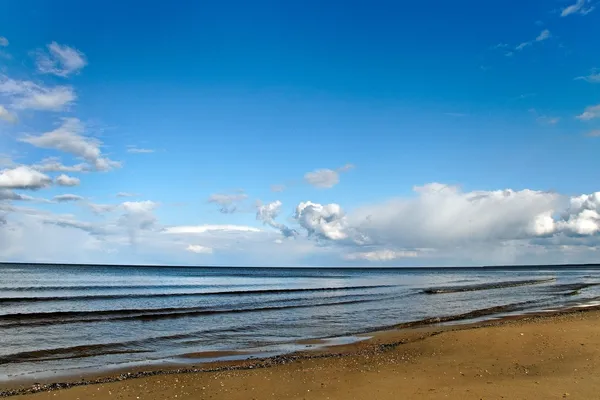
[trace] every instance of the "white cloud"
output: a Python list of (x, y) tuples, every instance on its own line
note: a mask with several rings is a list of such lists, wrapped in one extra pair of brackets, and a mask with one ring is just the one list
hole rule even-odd
[(26, 166), (20, 166), (10, 169), (5, 169), (0, 171), (0, 189), (24, 189), (35, 190), (47, 187), (51, 185), (52, 179), (46, 175), (41, 173)]
[(128, 197), (135, 197), (138, 195), (134, 193), (124, 192), (119, 192), (114, 196), (123, 198)]
[(120, 167), (120, 163), (109, 159), (103, 156), (100, 148), (102, 144), (99, 140), (84, 135), (85, 126), (76, 118), (64, 118), (62, 125), (54, 130), (38, 136), (28, 135), (19, 140), (41, 148), (53, 149), (69, 153), (81, 158), (94, 167), (97, 171), (106, 171)]
[(61, 45), (55, 42), (53, 42), (47, 45), (47, 52), (43, 51), (37, 51), (37, 67), (39, 72), (46, 74), (53, 74), (58, 76), (65, 77), (78, 72), (88, 64), (85, 56), (81, 51), (65, 45)]
[(126, 227), (129, 233), (130, 243), (135, 243), (137, 236), (139, 230), (145, 230), (152, 229), (158, 220), (152, 212), (160, 205), (158, 203), (147, 200), (145, 201), (125, 202), (121, 204), (121, 208), (126, 212), (119, 218), (119, 225)]
[(349, 171), (356, 167), (352, 164), (347, 164), (335, 170), (329, 169), (318, 169), (314, 171), (306, 173), (304, 176), (304, 180), (309, 184), (315, 187), (320, 188), (331, 188), (339, 183), (339, 174), (345, 172)]
[(600, 137), (600, 130), (594, 130), (592, 131), (588, 132), (586, 136), (591, 137)]
[(590, 83), (600, 83), (600, 70), (596, 69), (593, 69), (590, 73), (589, 75), (576, 77), (575, 80), (582, 80), (586, 81)]
[(589, 106), (585, 108), (584, 112), (576, 117), (577, 119), (585, 121), (591, 120), (600, 117), (600, 104), (593, 106)]
[(591, 5), (589, 0), (577, 0), (575, 4), (569, 6), (563, 9), (560, 16), (565, 17), (574, 14), (586, 15), (587, 14), (594, 10), (595, 7)]
[(272, 192), (283, 192), (285, 189), (286, 188), (285, 185), (281, 184), (274, 184), (273, 186), (272, 184), (270, 188)]
[(199, 245), (190, 244), (186, 249), (187, 251), (192, 252), (198, 254), (211, 254), (213, 253), (213, 249), (209, 247), (206, 247)]
[(80, 183), (80, 179), (63, 174), (62, 174), (55, 179), (56, 184), (60, 185), (61, 186), (78, 186)]
[(19, 109), (27, 109), (53, 111), (61, 111), (65, 109), (75, 101), (77, 97), (72, 87), (68, 86), (62, 86), (48, 87), (40, 85), (30, 81), (24, 81), (14, 80), (2, 75), (0, 78), (0, 94), (10, 99), (14, 108)]
[(555, 117), (544, 115), (539, 114), (536, 109), (533, 109), (533, 108), (528, 111), (531, 113), (536, 117), (536, 121), (541, 124), (550, 125), (556, 125), (559, 121), (560, 123), (560, 117)]
[(87, 205), (93, 213), (99, 215), (112, 212), (116, 210), (119, 206), (118, 205), (110, 204), (102, 204), (88, 203)]
[(260, 204), (257, 207), (256, 219), (263, 222), (263, 223), (272, 227), (279, 230), (284, 237), (294, 237), (298, 234), (295, 230), (290, 228), (283, 224), (275, 221), (281, 211), (282, 203), (278, 200), (264, 205)]
[(208, 232), (222, 232), (227, 233), (250, 232), (261, 232), (260, 229), (248, 226), (240, 225), (210, 225), (206, 225), (188, 226), (176, 226), (165, 228), (164, 232), (168, 234), (202, 234)]
[(6, 121), (10, 123), (16, 123), (18, 120), (16, 115), (7, 110), (4, 106), (0, 105), (0, 120), (2, 120)]
[(294, 217), (299, 224), (307, 231), (309, 235), (313, 235), (327, 239), (334, 240), (340, 240), (348, 237), (346, 230), (346, 219), (342, 210), (338, 204), (331, 204), (323, 205), (309, 202), (302, 202), (296, 207), (296, 211)]
[(339, 183), (339, 175), (336, 171), (329, 169), (320, 169), (312, 172), (306, 173), (304, 177), (305, 181), (311, 185), (318, 188), (331, 188)]
[(43, 172), (89, 172), (91, 169), (89, 165), (82, 163), (71, 166), (67, 166), (62, 164), (59, 158), (55, 157), (48, 157), (43, 159), (40, 164), (35, 164), (31, 166), (34, 169)]
[(248, 197), (242, 190), (237, 193), (229, 194), (217, 193), (210, 195), (207, 201), (209, 203), (217, 204), (220, 208), (219, 210), (221, 213), (228, 214), (232, 213), (238, 210), (239, 203), (243, 202)]
[(544, 29), (536, 38), (535, 41), (539, 42), (542, 41), (549, 39), (551, 36), (551, 34), (549, 30), (548, 29)]
[(9, 44), (9, 42), (7, 38), (2, 36), (0, 36), (0, 47), (7, 47)]
[(4, 200), (17, 201), (29, 201), (34, 200), (34, 198), (29, 196), (20, 194), (8, 189), (0, 189), (0, 201)]
[(344, 259), (349, 260), (361, 260), (373, 262), (381, 262), (390, 261), (402, 258), (413, 258), (418, 256), (418, 253), (415, 251), (396, 251), (384, 249), (380, 250), (365, 252), (352, 253), (344, 255)]
[(515, 49), (520, 51), (536, 42), (540, 42), (548, 39), (551, 37), (551, 33), (548, 29), (544, 29), (534, 40), (530, 41), (524, 42), (515, 47)]
[(558, 208), (566, 200), (554, 193), (526, 190), (518, 191), (508, 190), (463, 192), (457, 187), (435, 183), (413, 188), (418, 197), (411, 199), (395, 199), (382, 204), (360, 208), (348, 217), (348, 224), (356, 229), (367, 243), (380, 245), (393, 248), (437, 248), (469, 243), (496, 241), (515, 240), (537, 236), (536, 230), (540, 229), (536, 218)]
[(58, 203), (67, 202), (73, 202), (80, 201), (84, 200), (84, 198), (80, 196), (72, 194), (61, 194), (63, 195), (58, 195), (53, 197), (53, 201), (60, 202)]
[(139, 148), (135, 146), (128, 146), (127, 151), (129, 153), (135, 153), (139, 154), (150, 153), (154, 153), (155, 151), (156, 150), (145, 148)]

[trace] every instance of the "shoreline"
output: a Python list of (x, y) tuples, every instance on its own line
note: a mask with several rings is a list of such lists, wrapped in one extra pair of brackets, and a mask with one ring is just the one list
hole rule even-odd
[[(518, 324), (534, 324), (538, 322), (551, 321), (556, 318), (580, 315), (592, 315), (600, 317), (600, 305), (572, 307), (560, 310), (519, 314), (473, 322), (466, 320), (454, 321), (441, 318), (434, 318), (427, 320), (402, 323), (368, 332), (360, 333), (354, 336), (367, 338), (349, 343), (328, 345), (324, 344), (328, 338), (309, 339), (304, 341), (306, 345), (315, 345), (315, 349), (308, 349), (290, 353), (260, 358), (252, 357), (227, 361), (213, 361), (196, 366), (192, 357), (185, 367), (178, 367), (174, 364), (167, 366), (116, 368), (110, 371), (85, 374), (72, 374), (60, 382), (44, 379), (45, 383), (32, 383), (33, 379), (16, 380), (4, 387), (0, 387), (0, 397), (7, 397), (40, 393), (93, 385), (117, 383), (139, 379), (186, 374), (202, 374), (237, 371), (259, 370), (297, 363), (303, 361), (325, 359), (336, 359), (348, 357), (369, 357), (369, 355), (381, 354), (399, 347), (451, 332), (457, 332), (507, 326)], [(242, 354), (242, 352), (225, 352), (229, 354)]]

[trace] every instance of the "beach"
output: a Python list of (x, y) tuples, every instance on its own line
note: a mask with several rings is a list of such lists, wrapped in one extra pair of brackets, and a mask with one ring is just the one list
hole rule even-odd
[(127, 372), (119, 376), (94, 378), (111, 382), (84, 384), (71, 388), (21, 395), (19, 399), (179, 399), (424, 399), (600, 399), (600, 310), (590, 308), (453, 326), (431, 326), (395, 329), (372, 333), (366, 341), (265, 359), (225, 362), (203, 365), (203, 369), (216, 371), (185, 373), (155, 370), (140, 378), (128, 379)]

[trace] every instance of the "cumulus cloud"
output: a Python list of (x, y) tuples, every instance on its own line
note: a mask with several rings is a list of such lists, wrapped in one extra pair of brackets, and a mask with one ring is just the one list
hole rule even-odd
[(590, 106), (586, 107), (583, 113), (577, 116), (576, 118), (583, 121), (588, 121), (600, 117), (600, 104), (592, 106)]
[(52, 179), (46, 175), (27, 166), (19, 166), (11, 169), (5, 169), (0, 171), (0, 189), (21, 189), (36, 190), (50, 186), (52, 182)]
[(402, 258), (413, 258), (418, 256), (418, 253), (415, 251), (397, 251), (384, 249), (373, 251), (352, 253), (344, 255), (344, 259), (349, 260), (362, 260), (372, 262), (381, 262), (390, 261)]
[(561, 13), (561, 17), (564, 17), (575, 14), (586, 15), (592, 11), (596, 8), (590, 4), (590, 0), (577, 0), (576, 3), (569, 6), (563, 9)]
[(200, 254), (210, 254), (214, 253), (212, 248), (199, 245), (198, 245), (191, 244), (187, 246), (186, 250), (193, 253)]
[(413, 188), (418, 197), (410, 199), (395, 199), (382, 204), (360, 208), (349, 217), (350, 223), (362, 233), (369, 243), (405, 248), (454, 246), (472, 242), (512, 240), (526, 238), (537, 235), (536, 218), (558, 208), (565, 200), (555, 193), (527, 190), (517, 191), (509, 190), (462, 192), (458, 187), (433, 183)]
[(68, 187), (74, 186), (78, 186), (80, 183), (80, 179), (63, 174), (60, 174), (55, 180), (56, 184), (60, 186), (70, 186)]
[(68, 202), (75, 202), (84, 200), (84, 198), (80, 196), (72, 194), (61, 194), (63, 195), (58, 195), (53, 197), (53, 201), (61, 203)]
[(9, 42), (7, 38), (2, 36), (0, 36), (0, 47), (7, 47), (9, 44)]
[(47, 74), (51, 74), (62, 77), (66, 77), (74, 73), (77, 73), (87, 65), (87, 60), (84, 54), (80, 51), (72, 47), (65, 45), (61, 45), (55, 42), (53, 42), (47, 45), (47, 51), (43, 51), (41, 50), (37, 52), (37, 68), (40, 73)]
[(62, 86), (48, 87), (29, 81), (14, 80), (2, 75), (0, 78), (0, 95), (8, 98), (11, 102), (13, 107), (17, 109), (27, 109), (53, 111), (61, 111), (65, 109), (75, 101), (77, 97), (72, 87), (68, 86)]
[(153, 227), (157, 221), (157, 217), (152, 212), (158, 207), (158, 203), (147, 200), (145, 201), (125, 202), (121, 204), (121, 209), (123, 209), (124, 213), (119, 220), (119, 224), (127, 228), (129, 233), (131, 244), (135, 243), (138, 230), (147, 230), (153, 228)]
[(0, 105), (0, 120), (3, 120), (10, 123), (16, 123), (18, 120), (16, 115), (7, 110), (4, 106)]
[(281, 211), (282, 203), (278, 200), (264, 205), (260, 204), (257, 207), (256, 219), (262, 222), (267, 225), (279, 230), (284, 237), (294, 237), (298, 235), (297, 231), (288, 227), (281, 223), (275, 221)]
[(588, 195), (586, 194), (570, 198), (570, 203), (568, 208), (552, 226), (552, 230), (549, 226), (548, 230), (562, 232), (568, 235), (578, 235), (585, 236), (594, 235), (600, 232), (600, 192), (596, 192)]
[(238, 210), (238, 206), (240, 202), (244, 201), (248, 196), (241, 191), (233, 194), (228, 194), (218, 193), (210, 195), (207, 201), (209, 203), (218, 204), (220, 213), (228, 214), (233, 213)]
[(345, 239), (349, 236), (346, 231), (347, 223), (344, 213), (338, 204), (331, 204), (323, 205), (308, 201), (306, 202), (301, 202), (296, 208), (294, 217), (300, 226), (301, 226), (311, 235), (332, 240), (338, 240)]
[(41, 148), (58, 150), (71, 154), (84, 160), (99, 171), (106, 171), (120, 167), (120, 163), (103, 156), (101, 150), (102, 143), (98, 140), (84, 135), (85, 127), (77, 118), (64, 118), (62, 125), (52, 131), (44, 133), (38, 136), (32, 135), (28, 135), (19, 140)]

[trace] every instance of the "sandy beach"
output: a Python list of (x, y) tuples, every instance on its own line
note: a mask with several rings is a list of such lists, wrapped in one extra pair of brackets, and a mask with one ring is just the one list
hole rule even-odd
[(262, 360), (253, 360), (206, 365), (205, 369), (221, 369), (215, 372), (175, 373), (171, 371), (154, 371), (156, 375), (105, 383), (99, 383), (17, 396), (21, 399), (201, 399), (467, 399), (599, 399), (600, 393), (600, 310), (590, 310), (450, 327), (427, 327), (392, 330), (374, 333), (370, 339), (350, 345), (336, 346), (327, 349)]

